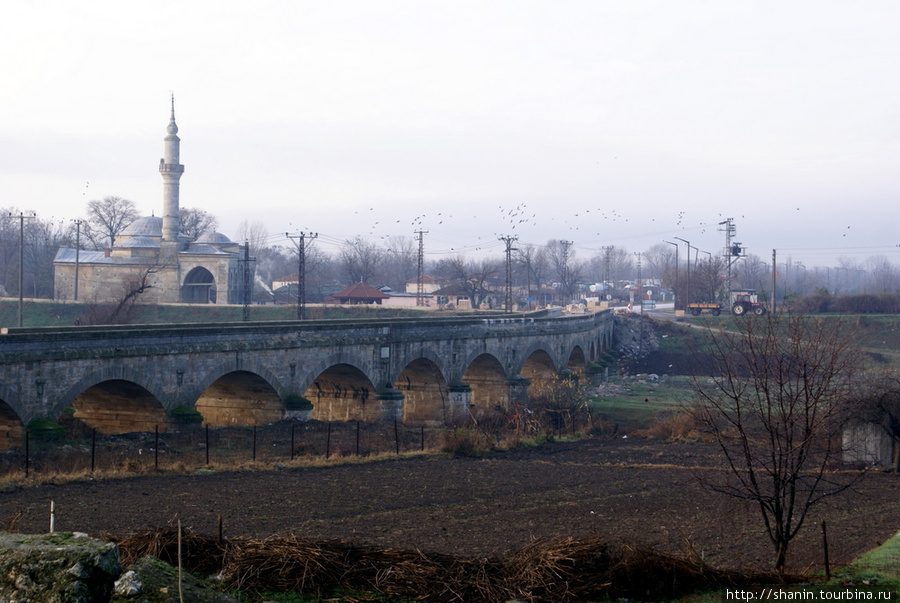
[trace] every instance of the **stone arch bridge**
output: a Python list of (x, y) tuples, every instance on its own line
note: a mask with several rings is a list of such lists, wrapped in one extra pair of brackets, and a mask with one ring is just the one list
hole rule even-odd
[(513, 395), (527, 391), (529, 384), (569, 371), (580, 373), (612, 344), (613, 316), (610, 311), (571, 316), (545, 311), (516, 316), (269, 322), (221, 324), (3, 329), (0, 333), (0, 448), (18, 445), (25, 425), (40, 418), (56, 421), (67, 412), (105, 434), (165, 429), (180, 422), (201, 422), (211, 426), (256, 425), (304, 414), (318, 420), (399, 420), (414, 424), (436, 424), (462, 418), (472, 409), (506, 406)]

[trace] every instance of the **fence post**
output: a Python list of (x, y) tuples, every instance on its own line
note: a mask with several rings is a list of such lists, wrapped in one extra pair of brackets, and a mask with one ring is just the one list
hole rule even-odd
[(209, 436), (210, 430), (208, 422), (205, 427), (205, 455), (206, 465), (209, 466), (210, 462), (210, 440)]
[(96, 428), (92, 429), (91, 452), (91, 473), (94, 473), (95, 469), (95, 461), (96, 439)]
[(292, 421), (291, 425), (290, 448), (290, 458), (293, 462), (295, 455), (295, 425)]
[(155, 427), (155, 433), (154, 456), (154, 464), (155, 470), (159, 470), (159, 465), (158, 461), (159, 457), (159, 428), (158, 423)]
[(394, 424), (395, 446), (395, 453), (399, 456), (400, 449), (399, 442), (398, 421), (394, 418)]
[(252, 459), (255, 463), (256, 460), (257, 442), (257, 427), (255, 424), (253, 427), (252, 450)]
[(358, 419), (356, 422), (356, 444), (355, 448), (356, 452), (356, 456), (360, 456), (360, 422)]
[(25, 476), (26, 480), (29, 476), (30, 466), (30, 444), (29, 433), (27, 427), (25, 429), (25, 462), (24, 466)]
[(327, 424), (327, 428), (326, 449), (326, 459), (330, 458), (330, 452), (331, 430), (331, 421), (329, 420)]
[(421, 451), (425, 451), (425, 434), (424, 425), (423, 425), (421, 426), (420, 427), (420, 433)]

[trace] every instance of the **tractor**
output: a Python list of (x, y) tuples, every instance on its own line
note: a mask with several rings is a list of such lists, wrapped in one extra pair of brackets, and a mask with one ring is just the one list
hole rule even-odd
[(764, 303), (758, 301), (756, 290), (752, 289), (743, 289), (739, 290), (733, 290), (730, 292), (731, 298), (731, 308), (733, 315), (740, 316), (751, 313), (758, 316), (766, 315), (767, 311)]

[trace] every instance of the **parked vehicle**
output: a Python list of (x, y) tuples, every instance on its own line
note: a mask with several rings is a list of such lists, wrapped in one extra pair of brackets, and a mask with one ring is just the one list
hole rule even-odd
[(745, 289), (741, 290), (731, 290), (731, 307), (733, 315), (740, 316), (749, 313), (759, 316), (765, 315), (767, 311), (765, 304), (758, 301), (756, 290), (752, 289)]
[[(750, 313), (760, 316), (766, 314), (767, 310), (764, 303), (758, 301), (756, 290), (750, 289), (743, 289), (730, 291), (730, 306), (732, 314), (736, 316), (741, 316)], [(686, 305), (686, 311), (695, 316), (698, 316), (705, 312), (711, 313), (716, 316), (720, 315), (723, 308), (723, 304), (716, 302), (694, 302)]]
[(699, 316), (704, 312), (708, 312), (716, 316), (720, 315), (721, 311), (721, 304), (714, 302), (696, 302), (687, 304), (686, 309), (689, 313), (695, 316)]

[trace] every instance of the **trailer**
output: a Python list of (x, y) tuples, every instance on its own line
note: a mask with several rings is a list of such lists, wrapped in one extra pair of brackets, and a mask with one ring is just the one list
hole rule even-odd
[(700, 316), (703, 312), (707, 312), (717, 316), (721, 314), (721, 304), (714, 302), (696, 302), (687, 304), (686, 311), (695, 316)]

